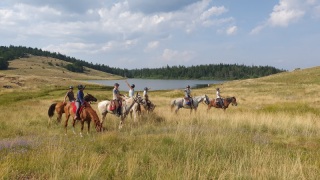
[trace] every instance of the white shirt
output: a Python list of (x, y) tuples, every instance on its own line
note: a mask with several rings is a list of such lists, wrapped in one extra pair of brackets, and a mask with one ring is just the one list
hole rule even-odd
[(216, 91), (216, 94), (217, 98), (221, 98), (220, 93), (220, 91)]
[(148, 91), (144, 90), (143, 95), (144, 98), (148, 93)]
[(134, 97), (134, 89), (130, 89), (129, 92), (129, 97)]

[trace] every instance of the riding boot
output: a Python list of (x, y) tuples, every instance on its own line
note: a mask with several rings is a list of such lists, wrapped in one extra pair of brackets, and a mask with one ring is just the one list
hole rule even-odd
[(120, 106), (117, 110), (117, 115), (118, 117), (121, 116), (121, 110)]

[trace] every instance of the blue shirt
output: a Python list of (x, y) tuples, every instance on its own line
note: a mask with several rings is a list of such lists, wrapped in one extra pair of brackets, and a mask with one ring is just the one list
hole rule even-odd
[(84, 103), (84, 95), (83, 91), (79, 90), (77, 94), (77, 101), (79, 101), (82, 106)]

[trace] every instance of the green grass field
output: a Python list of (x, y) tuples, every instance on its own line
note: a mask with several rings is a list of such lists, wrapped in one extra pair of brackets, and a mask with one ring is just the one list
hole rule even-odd
[[(80, 123), (76, 124), (76, 135), (71, 132), (71, 122), (69, 122), (67, 136), (64, 130), (64, 115), (61, 123), (52, 122), (51, 127), (47, 126), (48, 117), (47, 112), (51, 103), (63, 100), (65, 91), (62, 87), (62, 83), (54, 82), (49, 86), (40, 86), (36, 89), (19, 88), (10, 90), (1, 90), (0, 103), (0, 179), (291, 179), (320, 179), (320, 67), (309, 69), (284, 73), (262, 78), (228, 82), (219, 86), (223, 96), (233, 96), (237, 97), (238, 107), (231, 106), (224, 112), (220, 109), (212, 109), (207, 112), (205, 104), (201, 104), (197, 112), (191, 112), (186, 109), (180, 109), (176, 115), (170, 111), (169, 103), (173, 99), (184, 95), (179, 91), (150, 91), (150, 98), (157, 106), (154, 114), (142, 116), (136, 124), (130, 117), (126, 118), (124, 129), (118, 130), (119, 118), (109, 114), (104, 125), (108, 130), (101, 133), (96, 132), (93, 126), (90, 134), (80, 138)], [(111, 97), (111, 90), (95, 85), (87, 85), (85, 92), (92, 94), (100, 101)], [(213, 99), (216, 86), (201, 89), (193, 90), (193, 96), (206, 94)], [(93, 103), (92, 107), (97, 110), (97, 103)], [(25, 81), (34, 87), (36, 83)], [(74, 82), (70, 80), (66, 84)]]

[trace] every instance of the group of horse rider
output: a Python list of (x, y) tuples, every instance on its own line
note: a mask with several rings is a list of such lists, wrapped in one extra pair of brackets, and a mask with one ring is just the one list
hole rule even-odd
[[(185, 89), (184, 90), (185, 95), (184, 99), (186, 100), (186, 104), (191, 106), (192, 108), (193, 106), (193, 100), (191, 94), (191, 90), (190, 85), (187, 85)], [(221, 97), (220, 92), (220, 88), (216, 88), (216, 101), (214, 101), (218, 104), (217, 105), (222, 107), (223, 109), (224, 107), (223, 98)]]
[[(65, 96), (63, 102), (66, 103), (68, 97), (69, 102), (75, 102), (76, 107), (76, 114), (75, 119), (79, 119), (79, 111), (81, 106), (84, 105), (84, 92), (85, 86), (81, 85), (78, 85), (78, 90), (76, 98), (75, 98), (73, 90), (73, 86), (70, 86), (68, 91)], [(125, 96), (121, 94), (119, 90), (119, 84), (115, 82), (113, 90), (113, 99), (112, 99), (115, 104), (115, 109), (117, 113), (120, 117), (121, 114), (122, 98), (123, 97)], [(193, 100), (191, 94), (191, 88), (188, 84), (184, 90), (185, 95), (184, 99), (186, 100), (186, 104), (191, 106), (192, 108), (193, 104)], [(220, 89), (216, 87), (216, 101), (217, 105), (220, 105), (223, 109), (224, 105), (223, 100), (220, 94)], [(148, 96), (148, 92), (151, 88), (145, 87), (143, 93), (143, 98), (145, 101), (147, 105), (147, 107), (150, 107), (151, 101), (150, 101)], [(126, 83), (129, 88), (129, 92), (128, 94), (130, 98), (134, 97), (135, 89), (134, 91), (135, 85), (136, 84), (129, 84), (127, 80), (125, 80)]]
[[(73, 86), (70, 86), (69, 89), (66, 94), (63, 102), (66, 103), (68, 97), (69, 102), (75, 102), (76, 108), (76, 115), (74, 119), (79, 119), (80, 115), (79, 116), (79, 111), (81, 106), (84, 105), (84, 92), (85, 86), (81, 85), (78, 85), (78, 90), (76, 98), (75, 98), (73, 90)], [(124, 97), (125, 96), (121, 94), (119, 90), (119, 84), (115, 82), (113, 90), (113, 95), (112, 102), (115, 103), (115, 110), (119, 116), (121, 115), (122, 97)], [(149, 99), (148, 92), (150, 89), (149, 87), (145, 87), (143, 93), (143, 99), (145, 100), (147, 107), (150, 107), (151, 102)], [(134, 91), (135, 85), (133, 84), (130, 85), (127, 81), (127, 80), (125, 81), (129, 88), (129, 94), (128, 94), (130, 98), (134, 97), (135, 89)]]

